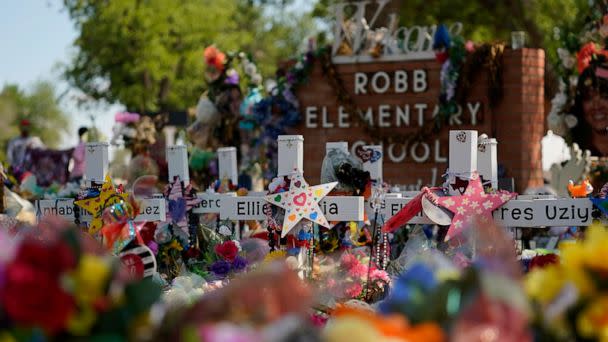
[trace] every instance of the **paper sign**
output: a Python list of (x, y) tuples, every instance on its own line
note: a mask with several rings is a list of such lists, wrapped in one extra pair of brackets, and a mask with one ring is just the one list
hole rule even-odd
[[(36, 214), (39, 219), (44, 216), (51, 215), (59, 216), (71, 221), (75, 219), (74, 212), (74, 199), (57, 199), (55, 200), (40, 200), (35, 203)], [(162, 221), (166, 219), (165, 204), (165, 199), (147, 199), (142, 201), (140, 209), (140, 214), (133, 220), (137, 222), (154, 221)], [(91, 215), (81, 208), (80, 213), (80, 220), (83, 222), (89, 222), (91, 219)]]
[[(241, 197), (228, 197), (226, 196), (221, 198), (220, 205), (220, 219), (243, 220), (265, 220), (272, 207), (271, 204), (265, 201), (264, 197), (245, 196)], [(364, 202), (363, 197), (359, 196), (329, 196), (319, 202), (319, 206), (328, 221), (363, 221)]]

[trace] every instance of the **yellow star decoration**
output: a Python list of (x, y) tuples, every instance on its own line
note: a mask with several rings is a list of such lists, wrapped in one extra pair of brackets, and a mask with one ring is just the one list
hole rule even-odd
[(104, 209), (114, 204), (120, 203), (122, 201), (126, 202), (128, 198), (128, 194), (124, 193), (117, 193), (115, 188), (109, 175), (106, 177), (99, 196), (91, 198), (75, 201), (76, 205), (84, 209), (92, 215), (92, 219), (89, 226), (89, 234), (96, 234), (103, 226), (102, 214)]

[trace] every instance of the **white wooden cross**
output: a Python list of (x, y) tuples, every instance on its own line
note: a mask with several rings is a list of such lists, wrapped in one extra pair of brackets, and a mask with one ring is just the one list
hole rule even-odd
[[(535, 227), (558, 226), (587, 226), (593, 223), (592, 213), (593, 209), (593, 203), (588, 198), (557, 198), (550, 196), (527, 196), (523, 195), (511, 200), (493, 212), (494, 219), (497, 224), (507, 227)], [(485, 138), (483, 142), (478, 141), (477, 131), (450, 131), (450, 150), (449, 169), (450, 183), (454, 183), (456, 174), (466, 175), (478, 170), (483, 179), (491, 182), (493, 189), (497, 181), (497, 151), (495, 139)], [(386, 219), (396, 214), (414, 196), (396, 197), (387, 196), (382, 211)], [(435, 224), (421, 212), (408, 223), (415, 224)], [(450, 187), (451, 193), (458, 194), (456, 190)], [(486, 149), (480, 149), (483, 143)]]
[[(219, 213), (220, 219), (235, 220), (266, 220), (272, 205), (264, 200), (263, 194), (254, 194), (247, 196), (235, 196), (235, 194), (227, 194), (199, 193), (199, 197), (203, 201), (192, 211), (196, 213)], [(327, 196), (318, 203), (328, 221), (362, 221), (364, 216), (364, 202), (362, 196)], [(303, 137), (298, 135), (294, 136), (278, 136), (278, 176), (284, 176), (290, 174), (294, 169), (303, 173)], [(220, 166), (225, 165), (236, 168), (236, 153), (228, 157), (235, 159), (219, 163)], [(221, 166), (220, 175), (233, 173), (230, 169), (225, 171)]]
[[(84, 179), (87, 185), (90, 186), (92, 182), (103, 182), (108, 171), (108, 152), (109, 144), (101, 142), (86, 143), (85, 161), (86, 165)], [(49, 200), (39, 200), (35, 202), (36, 216), (39, 219), (47, 215), (56, 215), (72, 222), (75, 218), (74, 207), (74, 199), (70, 198), (60, 198)], [(149, 198), (142, 201), (139, 214), (133, 219), (136, 222), (164, 221), (166, 217), (165, 199), (153, 198)], [(83, 222), (90, 222), (92, 215), (85, 210), (80, 209), (80, 220)]]

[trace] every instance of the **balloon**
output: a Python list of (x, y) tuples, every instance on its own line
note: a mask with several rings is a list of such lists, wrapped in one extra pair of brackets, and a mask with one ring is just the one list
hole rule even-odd
[(135, 217), (134, 209), (132, 205), (127, 202), (122, 201), (119, 203), (117, 203), (105, 208), (102, 214), (102, 219), (105, 224), (120, 223), (124, 223), (129, 220)]

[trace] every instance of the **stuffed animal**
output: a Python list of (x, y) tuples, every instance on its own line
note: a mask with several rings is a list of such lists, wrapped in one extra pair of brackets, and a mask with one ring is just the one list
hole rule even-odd
[(593, 192), (593, 187), (588, 179), (584, 179), (581, 184), (577, 185), (576, 186), (572, 180), (570, 180), (568, 186), (568, 190), (570, 194), (573, 198), (581, 198), (586, 197)]

